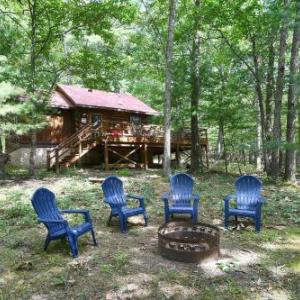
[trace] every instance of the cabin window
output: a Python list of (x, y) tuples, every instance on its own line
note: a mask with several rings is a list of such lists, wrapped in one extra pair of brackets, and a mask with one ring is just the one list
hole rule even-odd
[(140, 125), (141, 123), (141, 117), (138, 115), (131, 115), (130, 118), (131, 123), (134, 125)]
[(88, 117), (86, 113), (83, 113), (81, 116), (80, 122), (82, 125), (86, 125), (88, 121)]
[(95, 128), (99, 126), (101, 122), (101, 116), (102, 115), (98, 114), (93, 113), (92, 116), (92, 126)]

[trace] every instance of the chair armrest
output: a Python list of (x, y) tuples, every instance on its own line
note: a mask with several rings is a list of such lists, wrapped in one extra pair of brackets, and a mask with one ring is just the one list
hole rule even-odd
[(38, 218), (38, 222), (46, 223), (50, 223), (55, 224), (55, 223), (59, 224), (68, 225), (68, 222), (65, 220), (56, 220), (46, 219)]
[(89, 213), (89, 210), (85, 209), (75, 209), (77, 210), (70, 209), (66, 209), (68, 210), (63, 210), (60, 212), (65, 213), (79, 213), (84, 214)]
[(144, 208), (145, 206), (144, 202), (144, 198), (143, 196), (135, 195), (128, 194), (126, 195), (129, 199), (130, 198), (134, 199), (139, 200), (140, 204), (141, 205), (139, 206)]
[(91, 219), (89, 210), (85, 209), (66, 209), (68, 210), (64, 210), (60, 211), (63, 213), (72, 214), (83, 214), (85, 219), (85, 222), (89, 222), (93, 221)]
[(236, 199), (236, 195), (234, 194), (229, 194), (231, 195), (227, 195), (223, 200), (228, 203), (229, 201), (234, 200)]

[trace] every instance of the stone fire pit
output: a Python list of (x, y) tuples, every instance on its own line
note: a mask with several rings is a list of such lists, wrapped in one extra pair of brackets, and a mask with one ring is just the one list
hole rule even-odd
[(160, 227), (158, 231), (158, 250), (161, 255), (169, 259), (184, 262), (194, 263), (209, 258), (219, 258), (219, 230), (217, 227), (203, 223), (198, 223), (196, 224), (184, 222), (170, 222)]

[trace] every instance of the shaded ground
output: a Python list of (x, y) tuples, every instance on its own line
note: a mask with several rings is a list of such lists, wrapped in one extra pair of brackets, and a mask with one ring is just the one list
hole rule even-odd
[[(42, 172), (39, 179), (9, 180), (0, 184), (0, 299), (178, 299), (300, 299), (300, 211), (300, 187), (264, 183), (264, 194), (269, 201), (263, 209), (263, 221), (264, 225), (260, 234), (256, 234), (252, 225), (243, 223), (237, 228), (221, 233), (221, 258), (217, 261), (203, 263), (199, 265), (178, 263), (160, 257), (157, 252), (157, 228), (163, 221), (163, 207), (160, 197), (161, 193), (168, 190), (168, 182), (156, 172), (136, 172), (125, 170), (116, 173), (123, 178), (127, 192), (145, 195), (148, 213), (150, 217), (148, 227), (137, 225), (130, 226), (128, 234), (120, 234), (117, 219), (111, 227), (106, 226), (109, 209), (103, 202), (103, 198), (99, 183), (90, 183), (89, 177), (102, 177), (106, 175), (97, 171), (77, 170), (57, 176), (51, 173)], [(89, 208), (92, 214), (99, 247), (93, 247), (89, 234), (79, 239), (79, 257), (74, 259), (70, 256), (68, 245), (64, 242), (58, 241), (52, 242), (47, 253), (42, 250), (46, 230), (42, 225), (36, 223), (36, 217), (31, 207), (30, 198), (34, 190), (41, 186), (49, 188), (57, 194), (58, 202), (61, 208)], [(234, 177), (222, 175), (216, 173), (197, 178), (196, 190), (201, 193), (201, 209), (198, 219), (222, 227), (223, 217), (223, 196), (233, 192)], [(133, 219), (134, 223), (143, 223), (138, 219)], [(79, 221), (73, 218), (71, 222)]]

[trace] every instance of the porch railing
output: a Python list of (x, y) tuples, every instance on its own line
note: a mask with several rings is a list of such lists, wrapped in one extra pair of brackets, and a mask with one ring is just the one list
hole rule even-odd
[[(101, 124), (95, 132), (99, 131), (99, 135), (106, 136), (111, 136), (118, 137), (125, 136), (148, 137), (164, 137), (164, 131), (162, 126), (154, 124), (134, 124), (129, 122), (123, 121), (102, 121)], [(176, 138), (183, 139), (191, 139), (191, 130), (188, 128), (184, 128), (178, 132), (172, 132), (172, 136), (175, 140)], [(203, 128), (199, 129), (200, 140), (203, 142), (207, 142), (207, 129)]]

